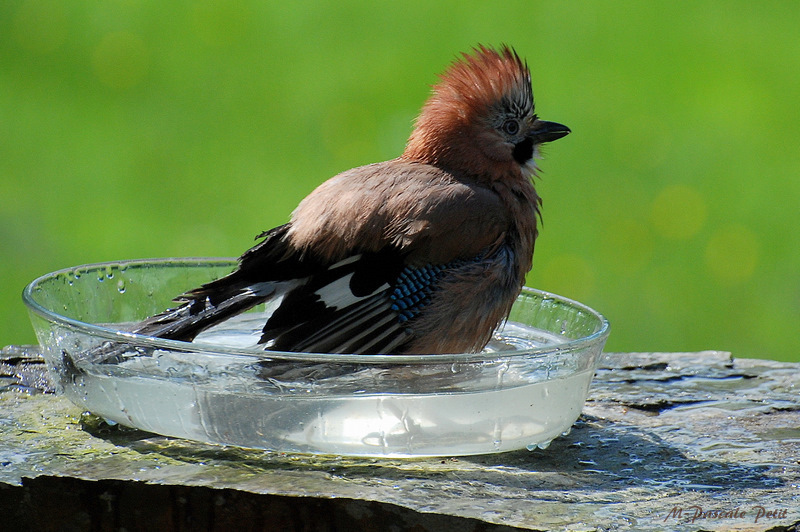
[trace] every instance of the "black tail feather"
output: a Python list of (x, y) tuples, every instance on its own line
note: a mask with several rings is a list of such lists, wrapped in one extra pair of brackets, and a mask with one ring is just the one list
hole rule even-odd
[(243, 254), (239, 260), (239, 267), (225, 277), (209, 282), (176, 298), (182, 305), (165, 311), (141, 322), (133, 332), (140, 334), (190, 342), (204, 330), (266, 301), (275, 296), (278, 289), (288, 281), (295, 281), (304, 275), (309, 268), (306, 260), (293, 251), (284, 238), (290, 226), (286, 224), (259, 235), (264, 240)]
[[(262, 283), (257, 287), (228, 287), (223, 291), (224, 295), (218, 292), (213, 296), (196, 296), (177, 308), (168, 310), (145, 320), (138, 325), (132, 332), (145, 335), (190, 342), (202, 331), (240, 313), (244, 312), (270, 299), (274, 294), (277, 288), (276, 283)], [(214, 282), (218, 283), (226, 278)]]

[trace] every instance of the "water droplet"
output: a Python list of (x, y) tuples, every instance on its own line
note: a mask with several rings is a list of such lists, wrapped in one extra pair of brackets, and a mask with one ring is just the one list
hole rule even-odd
[(126, 290), (125, 282), (122, 280), (121, 280), (117, 282), (117, 288), (119, 292), (119, 293), (124, 294)]

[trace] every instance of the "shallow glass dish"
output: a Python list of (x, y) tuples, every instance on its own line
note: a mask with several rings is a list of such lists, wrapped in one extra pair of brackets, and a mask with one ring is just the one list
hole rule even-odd
[(510, 317), (482, 353), (435, 355), (340, 355), (263, 351), (256, 344), (268, 308), (261, 306), (197, 337), (192, 343), (126, 333), (133, 323), (173, 306), (172, 297), (229, 273), (237, 264), (231, 259), (189, 258), (144, 260), (86, 265), (46, 274), (28, 285), (22, 294), (57, 389), (79, 406), (110, 421), (160, 434), (205, 442), (285, 452), (369, 456), (452, 456), (491, 453), (547, 446), (552, 439), (569, 430), (581, 411), (610, 326), (603, 316), (584, 305), (556, 295), (525, 288), (512, 309)]

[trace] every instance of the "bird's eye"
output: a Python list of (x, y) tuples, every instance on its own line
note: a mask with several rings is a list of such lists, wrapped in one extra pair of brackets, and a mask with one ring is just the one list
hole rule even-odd
[(517, 134), (520, 130), (520, 126), (517, 120), (509, 119), (504, 122), (502, 128), (505, 133), (512, 136)]

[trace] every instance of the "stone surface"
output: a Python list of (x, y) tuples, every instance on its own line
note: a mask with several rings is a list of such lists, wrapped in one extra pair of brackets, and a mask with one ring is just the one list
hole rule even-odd
[[(797, 530), (800, 512), (800, 364), (732, 358), (723, 352), (606, 354), (581, 417), (568, 435), (556, 439), (548, 449), (449, 459), (348, 459), (332, 456), (299, 456), (205, 445), (105, 424), (49, 390), (46, 375), (34, 349), (10, 346), (0, 355), (0, 501), (4, 516), (12, 515), (11, 505), (28, 510), (40, 504), (55, 505), (47, 490), (67, 489), (71, 493), (86, 493), (62, 505), (63, 520), (84, 520), (99, 529), (118, 529), (144, 507), (130, 502), (153, 499), (146, 508), (174, 525), (186, 522), (189, 503), (199, 529), (218, 529), (231, 515), (243, 519), (257, 511), (268, 523), (291, 514), (296, 529), (331, 530), (392, 524), (396, 529), (445, 530), (506, 530), (510, 528), (537, 530)], [(68, 513), (70, 505), (95, 508)], [(51, 509), (50, 517), (62, 515)]]

